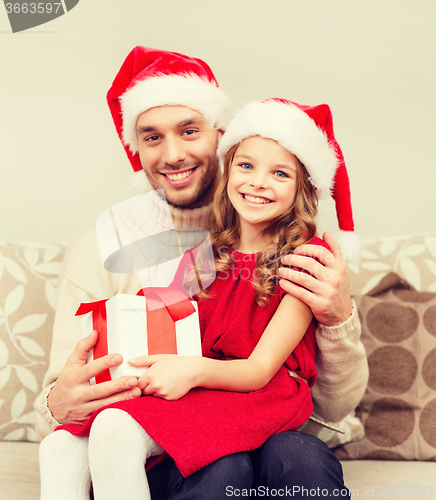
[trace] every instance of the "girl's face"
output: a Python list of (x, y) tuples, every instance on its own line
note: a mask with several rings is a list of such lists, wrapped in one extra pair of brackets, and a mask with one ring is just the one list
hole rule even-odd
[(267, 227), (272, 220), (281, 215), (290, 208), (293, 203), (297, 188), (297, 170), (300, 164), (295, 156), (275, 141), (255, 136), (243, 140), (236, 151), (232, 162), (230, 166), (229, 179), (227, 186), (228, 196), (234, 208), (238, 212), (242, 229), (248, 225), (261, 231)]

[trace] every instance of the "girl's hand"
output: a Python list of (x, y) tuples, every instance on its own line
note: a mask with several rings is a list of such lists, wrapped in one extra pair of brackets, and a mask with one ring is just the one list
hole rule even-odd
[(141, 356), (128, 361), (132, 366), (139, 367), (149, 367), (138, 380), (138, 386), (144, 395), (154, 395), (169, 400), (176, 400), (182, 397), (192, 388), (196, 386), (195, 381), (195, 374), (201, 358), (196, 356), (182, 356), (171, 354)]

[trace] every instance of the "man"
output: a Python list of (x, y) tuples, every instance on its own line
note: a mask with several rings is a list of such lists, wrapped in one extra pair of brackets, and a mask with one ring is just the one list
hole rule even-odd
[[(202, 61), (179, 54), (136, 47), (128, 56), (108, 93), (108, 103), (119, 135), (136, 175), (141, 176), (155, 189), (162, 188), (169, 203), (174, 225), (206, 226), (212, 215), (211, 201), (221, 174), (216, 155), (217, 143), (231, 116), (229, 102), (220, 89), (209, 67)], [(36, 429), (41, 436), (49, 435), (59, 423), (82, 423), (98, 408), (123, 399), (140, 397), (141, 393), (133, 376), (91, 386), (89, 380), (103, 370), (121, 363), (121, 356), (112, 354), (86, 364), (87, 355), (97, 341), (97, 331), (81, 341), (80, 322), (73, 316), (80, 303), (98, 300), (120, 293), (135, 294), (141, 286), (134, 275), (117, 275), (105, 271), (101, 263), (94, 227), (78, 240), (69, 250), (60, 280), (58, 307), (55, 320), (50, 366), (45, 378), (45, 387), (35, 404), (37, 415)], [(307, 303), (321, 324), (316, 332), (319, 348), (318, 381), (313, 390), (315, 412), (324, 419), (337, 422), (354, 409), (362, 397), (367, 378), (367, 366), (363, 346), (359, 343), (360, 327), (356, 311), (348, 292), (348, 273), (338, 245), (327, 233), (325, 239), (333, 253), (306, 244), (284, 259), (285, 264), (308, 271), (310, 275), (286, 268), (281, 270), (283, 288)], [(169, 459), (150, 471), (149, 477), (153, 498), (223, 498), (235, 491), (257, 485), (277, 488), (287, 486), (328, 489), (344, 487), (339, 463), (320, 440), (304, 433), (293, 432), (274, 435), (257, 451), (225, 457), (184, 479)], [(165, 226), (158, 206), (152, 217)], [(138, 214), (137, 223), (150, 218), (151, 214)], [(168, 491), (158, 491), (164, 484)]]

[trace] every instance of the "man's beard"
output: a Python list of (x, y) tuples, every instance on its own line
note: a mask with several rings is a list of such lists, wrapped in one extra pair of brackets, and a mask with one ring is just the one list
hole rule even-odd
[[(207, 168), (196, 187), (194, 192), (186, 198), (185, 197), (182, 189), (180, 193), (171, 191), (167, 192), (163, 186), (158, 186), (154, 179), (144, 168), (144, 172), (149, 182), (154, 189), (163, 188), (168, 203), (174, 207), (187, 209), (199, 207), (204, 205), (206, 200), (214, 198), (212, 191), (215, 187), (215, 180), (219, 170), (218, 157), (215, 155), (208, 158)], [(187, 166), (182, 166), (182, 168), (173, 171), (182, 170)], [(194, 167), (188, 164), (188, 168), (192, 168)]]

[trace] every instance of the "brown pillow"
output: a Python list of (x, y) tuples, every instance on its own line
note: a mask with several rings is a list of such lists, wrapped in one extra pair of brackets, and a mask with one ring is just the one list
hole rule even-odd
[(365, 436), (361, 441), (343, 446), (335, 451), (340, 459), (436, 460), (436, 293), (418, 292), (395, 273), (390, 273), (369, 294), (355, 298), (362, 322), (362, 339), (367, 353), (370, 373), (368, 387), (356, 413), (365, 425)]

